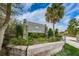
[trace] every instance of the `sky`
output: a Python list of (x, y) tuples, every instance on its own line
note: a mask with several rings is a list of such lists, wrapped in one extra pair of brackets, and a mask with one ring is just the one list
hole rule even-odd
[[(48, 28), (52, 28), (52, 26), (53, 28), (52, 23), (50, 23), (46, 22), (45, 18), (45, 14), (48, 7), (52, 5), (49, 3), (26, 3), (28, 4), (24, 4), (23, 9), (24, 13), (22, 15), (15, 17), (18, 19), (22, 20), (23, 19), (27, 19), (29, 21), (41, 24), (47, 24)], [(77, 18), (75, 19), (79, 20), (79, 3), (64, 3), (63, 6), (65, 7), (64, 14), (63, 18), (62, 19), (61, 18), (59, 22), (55, 24), (55, 28), (59, 29), (60, 33), (62, 31), (65, 31), (67, 29), (69, 20), (73, 19), (71, 18)]]

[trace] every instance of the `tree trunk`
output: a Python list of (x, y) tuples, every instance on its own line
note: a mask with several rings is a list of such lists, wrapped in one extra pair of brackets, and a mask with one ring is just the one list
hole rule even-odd
[(2, 48), (3, 40), (5, 31), (7, 27), (10, 20), (11, 10), (11, 3), (7, 3), (6, 12), (5, 23), (4, 21), (3, 26), (0, 27), (0, 51)]
[(5, 31), (7, 27), (7, 25), (2, 28), (0, 28), (0, 49), (1, 51), (2, 47), (4, 36)]

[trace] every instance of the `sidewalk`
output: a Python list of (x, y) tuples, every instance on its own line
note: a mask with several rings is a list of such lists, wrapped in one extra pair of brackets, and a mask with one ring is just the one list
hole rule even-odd
[(67, 38), (69, 37), (66, 38), (66, 43), (74, 47), (79, 49), (79, 42), (75, 39), (77, 38), (71, 37)]

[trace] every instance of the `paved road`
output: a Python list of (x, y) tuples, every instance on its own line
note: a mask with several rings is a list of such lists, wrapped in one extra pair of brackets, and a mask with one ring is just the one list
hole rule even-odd
[(79, 43), (76, 39), (75, 37), (66, 37), (66, 43), (67, 43), (72, 46), (79, 49)]

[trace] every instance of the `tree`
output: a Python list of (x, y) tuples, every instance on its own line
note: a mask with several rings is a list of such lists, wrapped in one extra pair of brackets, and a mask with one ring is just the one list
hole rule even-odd
[(5, 32), (4, 36), (3, 45), (1, 46), (6, 47), (7, 46), (11, 38), (15, 37), (16, 35), (15, 36), (16, 32), (16, 21), (14, 20), (10, 20), (10, 21)]
[(55, 31), (55, 36), (58, 36), (59, 35), (58, 30), (57, 28)]
[[(0, 19), (2, 21), (4, 20), (4, 22), (3, 23), (0, 23), (1, 26), (0, 26), (0, 51), (3, 43), (4, 34), (10, 20), (10, 16), (11, 16), (11, 4), (9, 3), (8, 4), (0, 4), (0, 9), (3, 13), (2, 14), (5, 14), (0, 17), (1, 19)], [(6, 17), (4, 18), (4, 16)], [(7, 6), (5, 7), (5, 6)], [(3, 18), (2, 17), (3, 17)], [(3, 18), (4, 18), (4, 19)]]
[(50, 28), (48, 31), (48, 37), (52, 37), (53, 35), (53, 30)]
[(59, 21), (64, 15), (64, 8), (61, 3), (54, 3), (50, 6), (52, 7), (48, 7), (45, 15), (46, 17), (46, 21), (53, 23), (53, 32), (54, 30), (53, 34), (55, 37), (55, 29), (54, 28), (56, 27), (54, 27), (57, 21), (58, 23)]
[(67, 30), (69, 35), (71, 36), (75, 36), (76, 35), (78, 30), (77, 31), (78, 21), (74, 18), (70, 20), (69, 23)]
[[(7, 29), (8, 25), (12, 17), (18, 15), (18, 14), (22, 14), (23, 12), (22, 12), (22, 8), (21, 7), (23, 7), (23, 4), (11, 4), (11, 3), (7, 3), (7, 4), (5, 3), (5, 4), (0, 4), (0, 51), (2, 47), (2, 44), (3, 44), (4, 34), (6, 29)], [(22, 6), (20, 7), (20, 6)], [(21, 13), (20, 13), (21, 12)]]

